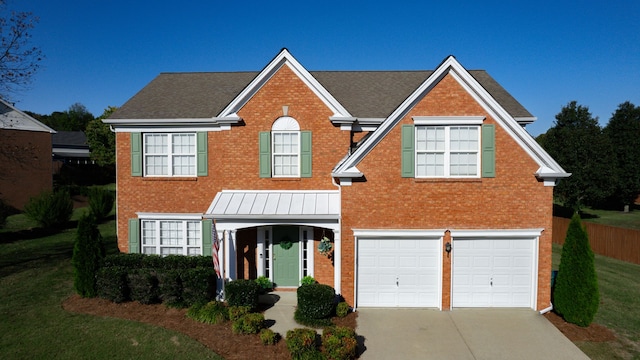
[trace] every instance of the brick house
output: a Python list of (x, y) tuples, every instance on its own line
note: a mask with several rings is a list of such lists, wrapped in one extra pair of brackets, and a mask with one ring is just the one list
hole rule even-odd
[(52, 172), (52, 135), (55, 131), (32, 117), (19, 110), (9, 103), (0, 98), (0, 197), (6, 204), (21, 211), (30, 198), (39, 194), (43, 191), (52, 190), (53, 183)]
[[(552, 205), (553, 185), (567, 174), (523, 128), (536, 119), (484, 71), (467, 71), (452, 57), (446, 58), (434, 71), (308, 71), (284, 48), (262, 71), (219, 73), (162, 73), (105, 121), (116, 130), (117, 155), (117, 232), (120, 251), (160, 254), (211, 254), (212, 222), (222, 243), (219, 253), (224, 278), (231, 280), (267, 276), (281, 288), (296, 287), (304, 275), (333, 286), (352, 306), (453, 308), (458, 307), (524, 307), (541, 311), (550, 307)], [(331, 253), (320, 253), (321, 239), (329, 239)]]

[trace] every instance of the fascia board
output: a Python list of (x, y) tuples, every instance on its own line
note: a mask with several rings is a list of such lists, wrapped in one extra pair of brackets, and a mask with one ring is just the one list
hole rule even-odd
[(139, 219), (152, 220), (200, 220), (204, 217), (202, 213), (159, 213), (139, 212), (135, 212)]
[(31, 131), (35, 131), (48, 132), (52, 134), (58, 133), (55, 130), (20, 110), (8, 102), (0, 98), (0, 102), (1, 102), (21, 117), (32, 124), (33, 127), (28, 126), (24, 127), (19, 126), (14, 128), (8, 127), (1, 127), (5, 129), (10, 129)]
[(446, 229), (431, 229), (427, 230), (413, 229), (352, 229), (354, 237), (358, 238), (377, 239), (382, 239), (387, 238), (391, 239), (404, 238), (442, 238), (445, 234)]
[(242, 92), (218, 115), (221, 117), (236, 113), (255, 95), (282, 66), (288, 66), (327, 106), (334, 113), (333, 117), (351, 117), (350, 113), (302, 66), (285, 48), (242, 90)]
[(544, 230), (543, 228), (534, 228), (532, 229), (491, 229), (481, 230), (449, 229), (452, 237), (455, 241), (455, 238), (532, 238), (540, 236)]

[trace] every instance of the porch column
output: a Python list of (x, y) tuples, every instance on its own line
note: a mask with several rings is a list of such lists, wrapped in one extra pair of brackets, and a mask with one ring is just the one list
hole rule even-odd
[(236, 235), (236, 230), (225, 230), (225, 244), (227, 245), (225, 251), (225, 272), (226, 278), (233, 281), (237, 279), (237, 273), (236, 256), (237, 252)]
[(339, 228), (333, 229), (334, 235), (334, 254), (333, 252), (334, 260), (334, 289), (337, 294), (341, 294), (341, 236)]

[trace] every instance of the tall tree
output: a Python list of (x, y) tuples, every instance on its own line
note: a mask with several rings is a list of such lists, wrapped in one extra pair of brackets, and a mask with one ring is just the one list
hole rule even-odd
[(55, 111), (48, 115), (41, 115), (29, 112), (26, 113), (58, 131), (85, 131), (89, 123), (94, 120), (94, 116), (87, 110), (85, 106), (80, 103), (74, 103), (65, 111)]
[(554, 190), (556, 196), (566, 206), (572, 207), (577, 210), (586, 205), (599, 205), (613, 193), (615, 184), (615, 169), (611, 144), (598, 124), (598, 119), (593, 117), (586, 106), (578, 105), (576, 101), (572, 101), (558, 113), (553, 127), (549, 129), (544, 136), (540, 136), (538, 140), (548, 153), (557, 160), (564, 169), (573, 174), (567, 179), (563, 179)]
[(108, 118), (111, 114), (117, 110), (117, 107), (109, 106), (104, 110), (103, 114), (89, 123), (86, 129), (86, 135), (91, 151), (91, 157), (99, 166), (110, 166), (115, 165), (115, 135), (111, 130), (108, 125), (102, 122), (102, 120)]
[(607, 125), (604, 129), (604, 131), (612, 145), (617, 169), (617, 180), (615, 192), (611, 200), (618, 206), (631, 205), (640, 193), (640, 106), (636, 107), (632, 103), (628, 102), (620, 104)]
[(8, 11), (5, 0), (0, 0), (0, 97), (10, 100), (12, 94), (24, 88), (30, 84), (33, 76), (38, 69), (44, 57), (42, 51), (37, 47), (30, 45), (31, 36), (30, 32), (35, 26), (39, 19), (30, 12), (22, 12)]

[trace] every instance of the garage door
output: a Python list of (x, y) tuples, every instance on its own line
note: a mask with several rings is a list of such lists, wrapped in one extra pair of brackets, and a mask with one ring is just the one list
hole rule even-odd
[(453, 239), (453, 272), (452, 307), (533, 307), (534, 249), (535, 241), (531, 239)]
[(439, 307), (440, 291), (440, 271), (441, 267), (440, 252), (440, 240), (422, 239), (358, 239), (357, 291), (357, 305), (364, 307)]

